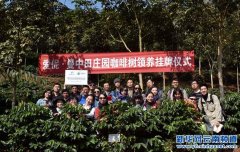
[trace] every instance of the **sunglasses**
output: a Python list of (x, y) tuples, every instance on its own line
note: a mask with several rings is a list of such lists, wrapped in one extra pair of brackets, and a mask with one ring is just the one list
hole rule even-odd
[(98, 99), (107, 99), (105, 97), (101, 97)]
[(134, 88), (137, 89), (141, 89), (139, 88)]
[(100, 91), (94, 91), (94, 93), (100, 93)]

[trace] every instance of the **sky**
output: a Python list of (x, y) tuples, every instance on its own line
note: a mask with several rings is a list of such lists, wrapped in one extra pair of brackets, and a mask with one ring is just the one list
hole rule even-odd
[(68, 8), (72, 9), (76, 8), (74, 6), (74, 4), (72, 4), (72, 0), (58, 0), (62, 3), (65, 4)]
[[(73, 9), (75, 8), (74, 3), (73, 5), (72, 0), (58, 0), (62, 3), (65, 4), (68, 8)], [(101, 8), (101, 4), (99, 3), (98, 3), (94, 6), (97, 8)]]

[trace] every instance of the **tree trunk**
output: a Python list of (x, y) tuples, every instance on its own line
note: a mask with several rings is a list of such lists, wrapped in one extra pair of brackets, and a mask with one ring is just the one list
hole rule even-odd
[(201, 57), (199, 55), (199, 75), (201, 75)]
[(16, 81), (16, 79), (14, 79), (14, 84), (12, 85), (13, 89), (13, 95), (12, 104), (12, 108), (14, 108), (16, 104), (16, 93), (17, 87), (17, 83), (15, 83)]
[(222, 41), (222, 36), (220, 35), (222, 35), (221, 31), (222, 33), (221, 28), (223, 26), (220, 26), (218, 40), (219, 44), (218, 45), (218, 54), (217, 58), (218, 72), (219, 85), (220, 95), (220, 97), (221, 101), (224, 97), (224, 89), (223, 80), (222, 65), (223, 52)]
[(139, 85), (140, 85), (142, 89), (144, 89), (143, 86), (143, 84), (142, 73), (137, 74), (139, 75)]
[[(141, 27), (138, 22), (139, 34), (138, 32), (139, 46), (139, 52), (142, 52), (143, 51), (142, 38), (142, 32)], [(143, 89), (143, 82), (142, 73), (139, 73), (139, 83), (142, 89)]]
[(239, 93), (240, 90), (239, 85), (239, 64), (237, 64), (237, 92)]
[(211, 82), (211, 87), (213, 90), (213, 72), (212, 68), (210, 72)]
[(163, 72), (163, 91), (165, 91), (166, 84), (165, 81), (166, 81), (165, 72)]
[(210, 73), (210, 78), (211, 84), (211, 88), (213, 88), (213, 73), (214, 63), (210, 61), (212, 61), (209, 57), (208, 62), (209, 66), (210, 70), (209, 69)]

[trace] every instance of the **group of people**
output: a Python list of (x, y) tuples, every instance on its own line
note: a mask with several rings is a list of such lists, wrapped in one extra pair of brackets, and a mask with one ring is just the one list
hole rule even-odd
[(209, 93), (208, 88), (206, 84), (199, 85), (198, 81), (193, 80), (191, 84), (192, 92), (188, 95), (185, 89), (180, 87), (178, 79), (174, 78), (172, 81), (172, 88), (164, 96), (163, 90), (157, 87), (152, 79), (148, 79), (146, 83), (147, 88), (144, 92), (139, 84), (134, 84), (132, 79), (127, 80), (126, 84), (121, 85), (121, 81), (119, 78), (115, 78), (113, 84), (114, 82), (114, 89), (110, 89), (110, 85), (107, 81), (101, 88), (93, 83), (89, 83), (89, 85), (85, 85), (81, 87), (75, 85), (71, 86), (71, 90), (65, 89), (61, 90), (61, 86), (59, 83), (55, 83), (52, 90), (46, 90), (44, 93), (43, 98), (39, 99), (36, 104), (51, 109), (53, 116), (61, 115), (64, 104), (69, 104), (75, 106), (80, 105), (90, 113), (85, 115), (89, 118), (93, 118), (99, 121), (102, 117), (101, 110), (104, 106), (118, 102), (130, 103), (144, 110), (155, 109), (163, 104), (164, 99), (168, 99), (174, 102), (178, 101), (182, 101), (191, 106), (197, 111), (201, 112), (203, 115), (202, 119), (205, 123), (209, 131), (218, 130), (215, 132), (219, 132), (219, 127), (221, 128), (224, 121), (222, 110), (218, 97)]
[(223, 114), (223, 110), (221, 106), (220, 102), (217, 96), (208, 92), (208, 88), (207, 84), (203, 84), (199, 85), (198, 81), (194, 80), (192, 81), (191, 86), (192, 92), (188, 95), (185, 89), (179, 87), (179, 83), (178, 79), (173, 79), (172, 82), (172, 89), (169, 90), (167, 94), (168, 98), (174, 101), (179, 101), (177, 100), (183, 101), (188, 105), (190, 105), (194, 107), (194, 109), (202, 114), (201, 121), (205, 123), (206, 129), (206, 130), (211, 132), (220, 133), (222, 130), (224, 121), (225, 121)]

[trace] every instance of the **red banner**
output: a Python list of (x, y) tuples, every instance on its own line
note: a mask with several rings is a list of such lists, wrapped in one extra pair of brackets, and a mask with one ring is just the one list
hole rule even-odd
[(68, 54), (43, 54), (39, 56), (39, 74), (41, 75), (64, 74), (65, 70), (88, 70), (90, 74), (95, 74), (118, 73), (136, 73), (159, 72), (187, 72), (194, 71), (194, 51), (159, 51), (155, 52), (129, 52), (107, 53), (90, 53)]

